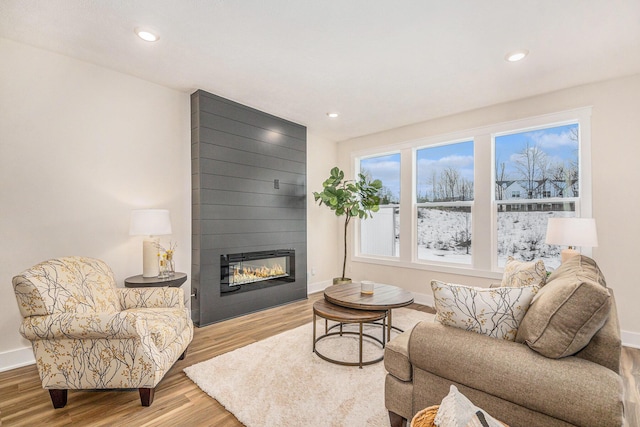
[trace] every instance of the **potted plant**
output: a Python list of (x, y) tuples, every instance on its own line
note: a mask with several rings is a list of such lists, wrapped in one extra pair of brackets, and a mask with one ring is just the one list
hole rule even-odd
[(348, 283), (352, 280), (345, 277), (347, 253), (347, 234), (348, 226), (352, 218), (357, 217), (361, 219), (366, 219), (379, 210), (379, 205), (380, 201), (379, 192), (382, 187), (382, 182), (377, 179), (372, 181), (362, 173), (358, 174), (358, 180), (344, 180), (345, 173), (337, 167), (333, 167), (330, 172), (330, 176), (323, 183), (323, 191), (313, 193), (315, 200), (321, 205), (325, 205), (335, 212), (336, 216), (345, 216), (344, 227), (344, 254), (341, 278), (334, 278), (334, 284), (341, 283)]

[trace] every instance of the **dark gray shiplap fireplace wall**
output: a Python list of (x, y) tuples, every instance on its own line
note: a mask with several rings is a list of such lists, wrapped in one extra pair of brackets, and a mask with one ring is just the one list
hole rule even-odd
[[(276, 117), (203, 91), (199, 90), (191, 95), (192, 127), (192, 230), (192, 316), (195, 324), (201, 326), (307, 297), (306, 257), (306, 127)], [(220, 255), (271, 250), (295, 249), (295, 281), (248, 292), (220, 294), (221, 267)]]

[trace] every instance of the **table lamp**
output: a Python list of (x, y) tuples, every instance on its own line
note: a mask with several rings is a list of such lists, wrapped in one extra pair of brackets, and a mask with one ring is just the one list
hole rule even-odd
[(169, 210), (159, 209), (143, 209), (131, 211), (129, 235), (143, 235), (147, 236), (143, 242), (143, 277), (157, 277), (159, 273), (158, 253), (159, 235), (167, 235), (172, 233)]
[(577, 246), (584, 247), (597, 247), (598, 243), (595, 219), (591, 218), (549, 218), (547, 228), (545, 243), (557, 245), (567, 245), (567, 249), (562, 250), (561, 255), (561, 262), (565, 262), (572, 256), (578, 255), (580, 253), (573, 248)]

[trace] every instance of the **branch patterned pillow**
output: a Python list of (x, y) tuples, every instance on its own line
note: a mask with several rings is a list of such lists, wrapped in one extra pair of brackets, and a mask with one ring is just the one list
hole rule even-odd
[(479, 333), (495, 338), (513, 341), (515, 340), (519, 325), (526, 313), (533, 298), (539, 289), (538, 285), (515, 287), (481, 288), (455, 284), (450, 284), (433, 280), (431, 284), (437, 313), (435, 320), (445, 325)]
[(505, 266), (501, 286), (506, 287), (528, 286), (533, 285), (543, 286), (546, 282), (547, 275), (546, 268), (543, 261), (541, 260), (526, 262), (514, 259), (513, 257), (509, 256)]

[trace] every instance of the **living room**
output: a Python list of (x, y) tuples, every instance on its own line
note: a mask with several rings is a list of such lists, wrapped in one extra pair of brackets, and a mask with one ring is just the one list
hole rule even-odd
[[(640, 349), (640, 314), (634, 303), (640, 299), (640, 289), (633, 277), (633, 251), (640, 234), (638, 222), (621, 214), (623, 206), (629, 213), (640, 209), (640, 199), (629, 194), (624, 183), (640, 182), (635, 134), (640, 132), (640, 59), (637, 23), (639, 10), (635, 2), (621, 2), (616, 9), (607, 2), (594, 2), (575, 19), (582, 23), (577, 31), (559, 28), (560, 19), (538, 15), (556, 38), (505, 41), (492, 59), (501, 73), (485, 78), (462, 60), (450, 59), (433, 75), (411, 72), (394, 74), (397, 83), (389, 89), (386, 74), (413, 65), (396, 44), (364, 43), (359, 75), (340, 76), (340, 63), (327, 61), (321, 70), (335, 69), (335, 90), (319, 89), (338, 97), (343, 79), (349, 80), (351, 100), (307, 108), (308, 118), (295, 113), (303, 108), (301, 97), (287, 86), (288, 72), (280, 70), (276, 62), (304, 57), (306, 45), (299, 45), (295, 56), (281, 50), (260, 53), (265, 35), (257, 30), (236, 47), (226, 47), (229, 56), (209, 65), (207, 81), (189, 69), (190, 43), (166, 32), (159, 24), (171, 21), (170, 5), (158, 6), (157, 22), (145, 22), (144, 5), (134, 10), (105, 6), (112, 14), (100, 14), (63, 1), (50, 3), (9, 1), (0, 3), (0, 128), (2, 191), (2, 250), (0, 314), (0, 372), (34, 364), (31, 344), (18, 333), (22, 320), (10, 282), (13, 276), (41, 261), (59, 256), (80, 255), (103, 259), (113, 270), (119, 287), (127, 277), (142, 273), (141, 239), (129, 235), (129, 218), (132, 209), (159, 208), (170, 210), (172, 234), (162, 240), (176, 242), (175, 267), (191, 276), (192, 232), (191, 94), (198, 88), (307, 127), (307, 286), (310, 294), (323, 291), (340, 272), (342, 261), (342, 223), (331, 211), (315, 203), (313, 196), (334, 165), (354, 177), (357, 159), (393, 151), (412, 150), (412, 141), (439, 143), (456, 140), (479, 128), (481, 138), (491, 133), (490, 127), (544, 118), (589, 109), (586, 127), (590, 130), (590, 215), (598, 224), (598, 246), (588, 253), (595, 259), (615, 293), (623, 346)], [(392, 260), (355, 253), (357, 227), (350, 228), (347, 274), (356, 281), (367, 279), (395, 285), (413, 293), (416, 304), (433, 305), (430, 280), (486, 286), (500, 280), (501, 270), (493, 268), (491, 255), (479, 249), (475, 255), (482, 268), (469, 269), (412, 262), (411, 257)], [(282, 4), (225, 10), (221, 2), (201, 10), (202, 14), (215, 12), (226, 18), (224, 31), (235, 25), (244, 32), (264, 19), (289, 18), (296, 10), (281, 12)], [(120, 28), (116, 44), (101, 36), (90, 46), (69, 44), (66, 37), (77, 38), (103, 18), (103, 26)], [(454, 80), (447, 80), (431, 93), (416, 85), (422, 80), (441, 80), (450, 72), (474, 95), (470, 100), (456, 91)], [(160, 39), (154, 46), (135, 38), (134, 26), (144, 24), (159, 27)], [(543, 50), (557, 43), (568, 49), (574, 44), (584, 50), (537, 62)], [(554, 2), (536, 2), (525, 10), (549, 9), (559, 16), (572, 7), (583, 7), (581, 1), (558, 7)], [(355, 17), (313, 9), (305, 11), (340, 23), (346, 32)], [(256, 54), (252, 69), (234, 69), (234, 51)], [(502, 57), (516, 46), (531, 50), (521, 63), (507, 63)], [(179, 65), (164, 57), (167, 43), (185, 55)], [(473, 231), (476, 241), (492, 241), (491, 224)], [(163, 76), (175, 74), (173, 82), (142, 75), (139, 70), (155, 68)], [(403, 195), (411, 196), (411, 171), (403, 168)], [(423, 30), (417, 18), (405, 26), (409, 39)], [(370, 59), (382, 49), (395, 64), (384, 68), (378, 60)], [(486, 185), (484, 194), (476, 194), (476, 209), (492, 203)], [(309, 87), (334, 78), (326, 75), (307, 74)], [(402, 24), (408, 11), (390, 12), (389, 23)], [(412, 253), (414, 243), (408, 238), (400, 241), (400, 254)], [(369, 95), (388, 108), (364, 110)], [(587, 50), (575, 39), (603, 40)], [(366, 36), (394, 29), (372, 25)], [(476, 150), (476, 154), (490, 164), (491, 150)], [(314, 23), (312, 34), (323, 36), (323, 21)], [(65, 15), (91, 16), (92, 21), (75, 22)], [(363, 14), (379, 25), (380, 10)], [(409, 56), (419, 51), (423, 42), (406, 47)], [(233, 45), (231, 34), (218, 34), (226, 45)], [(475, 20), (465, 14), (458, 30)], [(509, 87), (494, 79), (509, 74)], [(449, 49), (454, 50), (461, 41), (451, 36)], [(334, 120), (326, 116), (334, 108), (342, 114)], [(400, 228), (400, 236), (412, 236), (412, 229)], [(480, 35), (474, 33), (463, 36), (463, 44)], [(411, 224), (410, 216), (401, 218), (401, 228)], [(276, 33), (280, 40), (295, 39), (288, 34)], [(278, 85), (260, 74), (278, 76)], [(339, 55), (344, 61), (353, 51), (346, 49)], [(359, 10), (357, 1), (343, 13)], [(454, 94), (444, 101), (438, 92)], [(492, 2), (495, 14), (503, 3)], [(350, 104), (362, 96), (364, 104)], [(51, 408), (45, 392), (41, 400)], [(323, 62), (321, 55), (308, 61)], [(190, 280), (183, 287), (190, 294)]]

